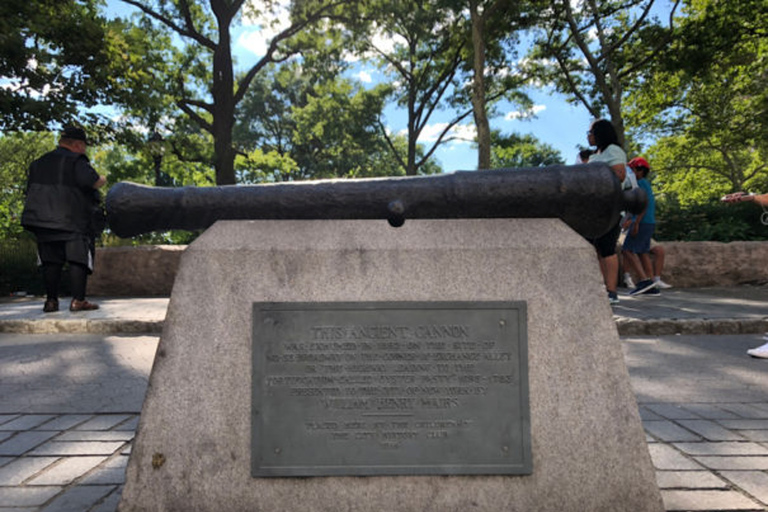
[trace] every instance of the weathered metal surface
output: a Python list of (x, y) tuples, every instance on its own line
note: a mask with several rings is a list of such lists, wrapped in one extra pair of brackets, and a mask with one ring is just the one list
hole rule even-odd
[(355, 303), (255, 303), (253, 311), (252, 474), (259, 477), (349, 475), (486, 474), (530, 474), (532, 470), (528, 376), (526, 306), (524, 302), (365, 302)]
[(559, 218), (582, 235), (593, 237), (607, 232), (618, 220), (621, 210), (642, 211), (646, 200), (642, 190), (622, 191), (620, 182), (605, 163), (568, 166), (559, 165), (539, 168), (466, 171), (430, 176), (291, 182), (246, 186), (156, 188), (124, 182), (113, 185), (105, 201), (110, 228), (117, 236), (128, 237), (147, 232), (174, 229), (204, 229), (218, 220), (293, 219), (386, 219), (395, 227), (410, 219), (471, 218)]

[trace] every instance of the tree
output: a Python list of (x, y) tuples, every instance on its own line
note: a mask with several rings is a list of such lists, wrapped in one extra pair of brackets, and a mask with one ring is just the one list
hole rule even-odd
[(648, 135), (659, 137), (649, 151), (655, 162), (664, 191), (675, 194), (682, 204), (712, 200), (725, 193), (752, 188), (760, 190), (768, 184), (768, 63), (768, 5), (758, 0), (746, 0), (726, 4), (710, 0), (695, 0), (688, 7), (688, 16), (681, 21), (675, 43), (649, 71), (647, 79), (636, 86), (630, 96), (628, 118)]
[(508, 135), (503, 135), (495, 129), (492, 133), (492, 151), (491, 164), (493, 168), (509, 167), (514, 168), (539, 167), (564, 163), (561, 153), (550, 145), (542, 142), (533, 135), (512, 133)]
[(29, 165), (35, 160), (54, 147), (54, 136), (48, 133), (24, 132), (13, 132), (0, 136), (0, 239), (15, 239), (19, 237), (23, 230), (20, 224), (20, 220), (25, 198), (25, 190)]
[(534, 17), (525, 15), (525, 10), (532, 8), (530, 2), (517, 2), (510, 0), (468, 0), (468, 9), (471, 27), (471, 102), (477, 134), (478, 158), (478, 169), (489, 169), (492, 160), (491, 149), (492, 137), (489, 120), (489, 104), (502, 97), (524, 104), (529, 103), (529, 98), (518, 91), (525, 78), (508, 72), (510, 65), (505, 57), (515, 57), (514, 45), (517, 41), (517, 31), (525, 29)]
[(582, 104), (594, 119), (602, 117), (606, 108), (623, 146), (625, 141), (625, 126), (622, 108), (626, 87), (640, 77), (649, 64), (671, 40), (673, 33), (673, 22), (680, 0), (675, 0), (669, 12), (669, 22), (665, 28), (650, 15), (656, 0), (612, 0), (608, 1), (586, 0), (575, 3), (570, 0), (555, 0), (543, 15), (543, 25), (532, 53), (536, 70), (545, 80), (553, 84), (558, 91), (569, 95), (571, 101)]
[[(155, 0), (122, 0), (177, 34), (184, 45), (185, 58), (170, 78), (177, 88), (176, 106), (196, 124), (211, 135), (213, 141), (216, 178), (216, 184), (234, 184), (236, 149), (233, 145), (233, 132), (237, 105), (242, 101), (253, 79), (268, 63), (285, 61), (299, 49), (287, 45), (288, 41), (307, 27), (330, 15), (342, 1), (326, 2), (312, 0), (296, 1), (292, 4), (292, 24), (278, 33), (271, 41), (265, 55), (236, 80), (232, 51), (231, 28), (246, 14), (252, 16), (271, 12), (278, 4), (271, 0), (260, 2), (261, 12), (257, 12), (254, 4), (246, 4), (245, 0)], [(200, 84), (187, 84), (186, 79), (194, 68), (206, 72)]]
[(133, 110), (145, 109), (155, 101), (163, 83), (150, 73), (150, 67), (165, 62), (170, 41), (147, 26), (139, 26), (119, 20), (106, 20), (100, 12), (101, 2), (97, 0), (58, 1), (52, 0), (38, 0), (32, 1), (8, 0), (0, 3), (0, 80), (4, 83), (0, 90), (0, 125), (5, 130), (26, 130), (43, 131), (59, 129), (62, 124), (75, 121), (87, 125), (94, 138), (106, 137), (119, 128), (112, 120), (113, 108)]
[(399, 151), (394, 139), (381, 121), (381, 128), (390, 148), (407, 175), (415, 175), (427, 163), (438, 146), (453, 139), (449, 134), (451, 129), (472, 113), (471, 109), (464, 109), (453, 117), (444, 127), (434, 143), (421, 155), (417, 142), (437, 109), (449, 107), (450, 92), (461, 87), (459, 80), (461, 66), (466, 57), (466, 39), (463, 33), (463, 19), (455, 14), (449, 1), (424, 2), (411, 0), (379, 0), (368, 4), (366, 24), (362, 29), (358, 26), (359, 45), (362, 51), (370, 53), (397, 85), (392, 90), (398, 105), (405, 109), (407, 118), (406, 138), (408, 151), (404, 154)]
[(98, 15), (96, 0), (85, 0), (65, 2), (54, 0), (4, 0), (0, 5), (0, 76), (6, 84), (0, 90), (0, 126), (7, 131), (23, 129), (44, 130), (53, 122), (76, 117), (79, 107), (95, 105), (100, 99), (104, 76), (100, 70), (108, 58), (105, 46), (104, 20)]
[(242, 177), (250, 182), (268, 180), (291, 180), (295, 179), (394, 175), (404, 173), (396, 159), (392, 156), (378, 124), (387, 91), (380, 87), (367, 90), (347, 79), (307, 71), (305, 66), (297, 63), (285, 63), (279, 66), (269, 66), (255, 79), (239, 110), (235, 130), (235, 143), (247, 153), (246, 159), (256, 172), (243, 171)]

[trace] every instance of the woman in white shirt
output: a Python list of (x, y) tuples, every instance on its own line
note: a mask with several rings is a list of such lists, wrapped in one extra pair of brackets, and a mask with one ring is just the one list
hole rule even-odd
[[(596, 146), (596, 152), (589, 157), (589, 162), (605, 162), (622, 182), (626, 179), (626, 154), (619, 144), (616, 132), (612, 124), (608, 120), (601, 119), (593, 122), (588, 132), (588, 141), (591, 146)], [(609, 302), (616, 305), (619, 301), (617, 291), (618, 283), (619, 261), (616, 251), (616, 247), (620, 232), (620, 223), (618, 219), (616, 224), (609, 232), (598, 238), (588, 240), (595, 246), (604, 280), (608, 294)]]

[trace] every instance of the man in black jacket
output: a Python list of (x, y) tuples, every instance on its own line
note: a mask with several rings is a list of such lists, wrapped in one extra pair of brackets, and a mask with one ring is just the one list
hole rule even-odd
[(87, 141), (84, 129), (68, 125), (62, 132), (58, 147), (35, 161), (30, 166), (26, 192), (27, 196), (21, 224), (36, 235), (38, 246), (38, 262), (41, 267), (47, 295), (43, 312), (54, 312), (59, 310), (58, 297), (60, 278), (64, 264), (69, 263), (73, 298), (70, 305), (70, 311), (84, 311), (98, 309), (98, 305), (85, 300), (87, 275), (93, 271), (93, 239), (95, 235), (92, 224), (93, 214), (98, 198), (97, 189), (106, 184), (106, 178), (100, 175), (92, 168), (86, 155)]

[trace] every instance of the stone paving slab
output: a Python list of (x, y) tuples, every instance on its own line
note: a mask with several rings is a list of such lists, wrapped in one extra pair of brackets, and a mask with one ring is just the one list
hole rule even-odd
[(729, 482), (710, 472), (704, 471), (657, 471), (656, 474), (658, 485), (661, 490), (676, 489), (697, 490), (726, 490), (730, 489)]
[(759, 471), (723, 471), (720, 475), (763, 503), (768, 503), (768, 473)]
[(682, 490), (662, 490), (661, 492), (666, 511), (761, 511), (765, 509), (750, 499), (735, 491), (716, 491), (698, 490), (694, 491)]

